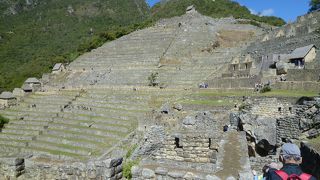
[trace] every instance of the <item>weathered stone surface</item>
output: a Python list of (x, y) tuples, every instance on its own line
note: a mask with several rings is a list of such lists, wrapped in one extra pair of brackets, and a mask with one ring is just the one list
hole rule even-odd
[(161, 167), (157, 167), (155, 170), (155, 172), (158, 176), (158, 174), (161, 175), (167, 175), (168, 171), (166, 168)]
[(133, 166), (131, 169), (132, 176), (135, 177), (139, 177), (141, 173), (142, 170), (137, 166)]
[(182, 124), (183, 128), (189, 130), (198, 130), (202, 129), (202, 130), (211, 128), (215, 128), (217, 124), (216, 125), (216, 121), (213, 119), (213, 115), (208, 111), (204, 111), (202, 112), (198, 112), (188, 116), (187, 117), (183, 119)]
[(142, 177), (148, 179), (156, 177), (155, 176), (155, 172), (149, 169), (145, 168), (143, 168), (142, 171)]
[(174, 171), (170, 171), (172, 172), (168, 172), (168, 176), (170, 177), (180, 179), (178, 178), (183, 178), (186, 173), (187, 172)]
[(213, 175), (207, 175), (206, 178), (206, 180), (222, 180), (218, 177)]

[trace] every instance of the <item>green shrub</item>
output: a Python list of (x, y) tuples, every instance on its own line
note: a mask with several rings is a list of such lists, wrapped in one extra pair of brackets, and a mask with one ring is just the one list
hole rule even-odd
[(158, 75), (157, 71), (156, 73), (151, 73), (151, 74), (148, 78), (149, 84), (147, 85), (155, 87), (156, 86), (160, 83), (157, 82)]
[(270, 86), (264, 86), (260, 91), (260, 93), (264, 93), (272, 91), (271, 90)]
[(127, 159), (131, 157), (131, 156), (134, 151), (138, 146), (136, 143), (135, 145), (134, 145), (131, 147), (129, 149), (126, 154), (125, 158)]
[(9, 122), (9, 119), (6, 118), (0, 115), (0, 127), (1, 129), (4, 125), (5, 124)]
[(133, 161), (125, 161), (123, 167), (123, 176), (127, 179), (132, 179), (131, 168), (134, 166), (139, 164), (139, 161), (137, 160)]

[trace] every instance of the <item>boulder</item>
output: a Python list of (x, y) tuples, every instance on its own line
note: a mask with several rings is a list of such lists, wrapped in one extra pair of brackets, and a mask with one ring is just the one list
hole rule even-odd
[(142, 177), (145, 179), (150, 179), (155, 177), (155, 172), (149, 169), (145, 168), (142, 170)]
[(201, 112), (197, 112), (186, 117), (182, 120), (182, 128), (184, 128), (186, 130), (201, 130), (212, 129), (216, 128), (216, 122), (213, 118), (213, 115), (208, 111), (203, 111)]

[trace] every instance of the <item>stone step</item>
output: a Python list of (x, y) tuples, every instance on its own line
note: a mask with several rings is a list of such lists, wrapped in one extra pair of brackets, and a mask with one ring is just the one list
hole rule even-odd
[(108, 116), (100, 115), (96, 114), (94, 115), (82, 114), (78, 114), (70, 112), (63, 112), (58, 118), (70, 119), (83, 120), (87, 120), (89, 121), (93, 119), (113, 119), (121, 121), (126, 121), (138, 119), (135, 117), (123, 116), (116, 114), (108, 114)]
[(55, 118), (53, 122), (58, 122), (62, 123), (79, 125), (88, 126), (93, 125), (100, 126), (98, 125), (104, 126), (108, 126), (124, 128), (129, 128), (134, 124), (137, 122), (133, 121), (128, 121), (108, 119), (98, 119), (94, 118), (90, 120), (80, 120), (76, 118), (76, 119), (57, 118), (56, 118)]
[[(93, 117), (102, 117), (106, 118), (110, 117), (112, 118), (128, 120), (130, 119), (134, 119), (146, 113), (144, 112), (124, 112), (120, 110), (115, 110), (105, 109), (105, 111), (98, 111), (100, 112), (94, 111), (87, 111), (71, 109), (72, 110), (65, 111), (65, 112), (60, 114), (59, 117), (62, 117), (72, 118), (72, 116), (88, 116), (89, 118), (89, 119)], [(67, 115), (68, 113), (69, 115), (69, 116)], [(70, 116), (71, 113), (71, 117)]]
[(2, 133), (16, 134), (20, 134), (21, 136), (28, 135), (32, 136), (36, 136), (42, 133), (40, 132), (42, 131), (35, 130), (25, 129), (7, 128), (3, 128), (2, 131)]
[(23, 146), (16, 146), (8, 144), (0, 144), (0, 152), (2, 157), (6, 157), (15, 156), (18, 154), (20, 154), (21, 150), (22, 147), (23, 149)]
[(36, 137), (32, 135), (24, 135), (11, 133), (7, 132), (8, 133), (2, 132), (1, 134), (0, 132), (0, 137), (1, 139), (5, 139), (15, 141), (15, 140), (20, 141), (30, 141)]
[(80, 133), (82, 132), (83, 133), (97, 135), (113, 138), (121, 139), (125, 134), (121, 133), (123, 132), (116, 131), (116, 129), (108, 131), (104, 130), (105, 129), (92, 128), (76, 125), (72, 125), (60, 123), (51, 123), (49, 129), (56, 129), (72, 131)]
[(76, 153), (72, 153), (63, 151), (55, 150), (44, 147), (38, 147), (34, 146), (32, 147), (28, 147), (22, 150), (23, 152), (35, 154), (39, 154), (50, 155), (50, 157), (59, 159), (68, 160), (68, 159), (71, 160), (77, 159), (78, 160), (87, 160), (88, 158), (88, 156), (86, 156), (80, 155)]
[(41, 131), (45, 129), (45, 126), (40, 125), (36, 125), (20, 124), (13, 124), (9, 122), (10, 123), (5, 125), (5, 129), (22, 129), (36, 131)]
[(123, 133), (127, 133), (131, 127), (132, 124), (127, 124), (129, 125), (125, 126), (119, 124), (103, 123), (92, 121), (80, 121), (74, 120), (58, 119), (60, 120), (55, 119), (55, 121), (51, 123), (50, 122), (50, 126), (53, 124), (57, 123), (61, 123), (71, 125), (82, 126), (80, 127), (96, 128), (111, 131), (116, 130)]
[(50, 121), (46, 121), (30, 120), (10, 120), (10, 124), (25, 125), (30, 125), (28, 126), (32, 125), (39, 126), (45, 127), (43, 126), (48, 126), (49, 122)]
[(102, 144), (106, 142), (115, 143), (118, 139), (111, 137), (111, 138), (104, 136), (97, 135), (84, 133), (72, 131), (58, 129), (50, 128), (49, 126), (48, 132), (47, 130), (46, 134), (63, 138), (66, 138), (77, 139), (77, 138), (89, 141), (95, 142), (102, 143)]
[(46, 134), (37, 138), (38, 141), (42, 141), (59, 144), (63, 144), (77, 147), (91, 149), (100, 149), (103, 147), (111, 147), (111, 144), (105, 143), (104, 144), (86, 140), (78, 138), (74, 139), (68, 138), (62, 138), (58, 136), (55, 136)]
[(93, 153), (94, 150), (86, 148), (82, 148), (75, 146), (68, 145), (59, 143), (53, 143), (45, 141), (40, 141), (36, 140), (38, 141), (33, 141), (28, 144), (29, 149), (30, 147), (35, 148), (46, 149), (50, 150), (63, 152), (70, 153), (82, 156), (87, 156), (91, 154), (89, 153)]
[(0, 146), (1, 144), (4, 145), (10, 145), (14, 146), (23, 147), (27, 146), (28, 142), (26, 141), (21, 140), (17, 140), (2, 138), (0, 136)]

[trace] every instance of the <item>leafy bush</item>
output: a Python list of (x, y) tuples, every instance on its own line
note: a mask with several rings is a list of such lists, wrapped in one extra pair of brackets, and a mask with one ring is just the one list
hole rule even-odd
[(134, 166), (139, 164), (139, 161), (137, 160), (133, 161), (125, 161), (123, 165), (123, 176), (127, 179), (132, 179), (131, 168)]
[(157, 71), (156, 73), (151, 73), (151, 74), (148, 78), (149, 84), (147, 85), (155, 87), (156, 86), (160, 83), (157, 82), (158, 75)]
[(260, 91), (260, 93), (264, 93), (272, 91), (271, 90), (270, 86), (264, 86)]
[(6, 118), (0, 115), (0, 127), (1, 129), (4, 125), (5, 124), (9, 122), (9, 119)]

